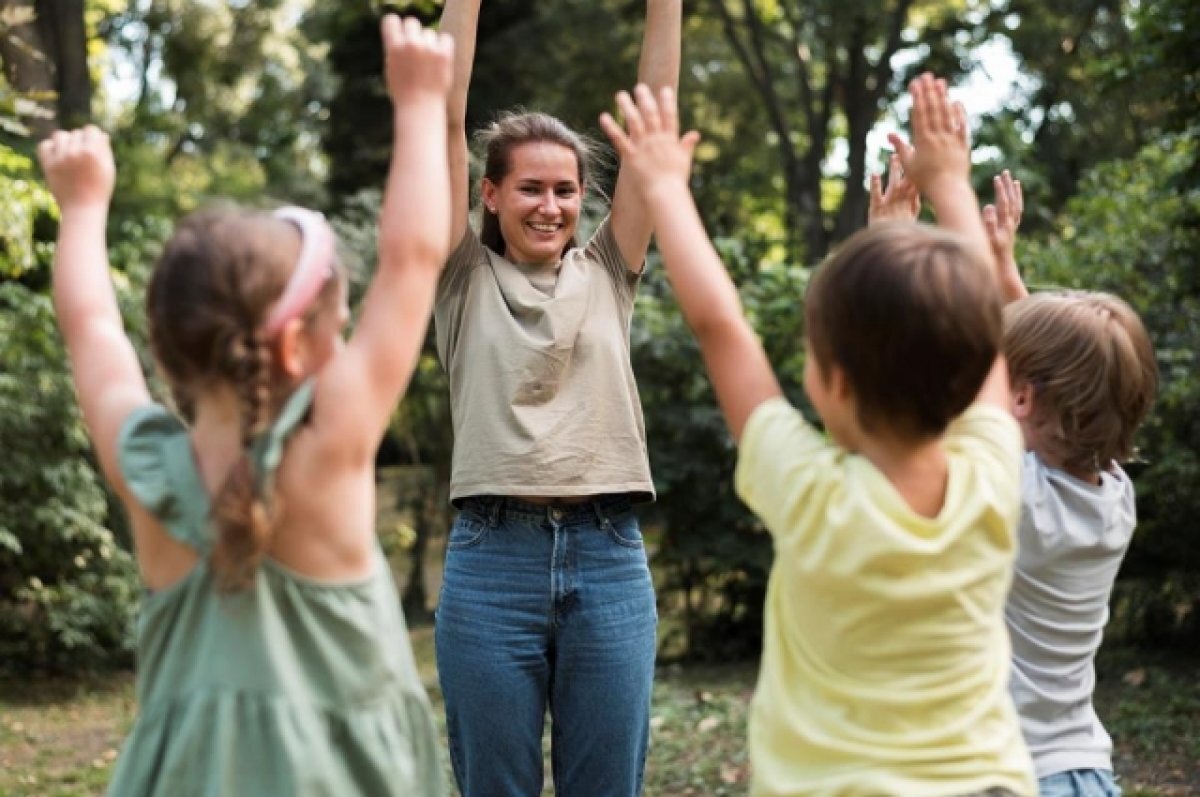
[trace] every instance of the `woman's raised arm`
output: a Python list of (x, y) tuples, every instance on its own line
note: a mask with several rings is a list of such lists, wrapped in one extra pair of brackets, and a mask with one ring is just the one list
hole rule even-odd
[(447, 101), (448, 155), (451, 187), (452, 213), (449, 244), (452, 251), (462, 238), (469, 222), (470, 191), (469, 158), (466, 125), (466, 114), (468, 93), (475, 52), (477, 26), (481, 0), (446, 0), (440, 23), (440, 31), (453, 37), (455, 48), (453, 82)]
[[(638, 70), (638, 82), (647, 85), (656, 95), (665, 86), (677, 92), (681, 60), (681, 32), (682, 0), (646, 0), (646, 22)], [(622, 168), (618, 173), (611, 209), (611, 228), (618, 247), (625, 261), (631, 269), (641, 271), (653, 230), (651, 219), (643, 199)]]

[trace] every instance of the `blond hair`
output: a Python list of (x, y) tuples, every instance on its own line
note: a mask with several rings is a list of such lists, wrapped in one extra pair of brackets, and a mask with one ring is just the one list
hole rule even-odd
[(1004, 347), (1013, 387), (1033, 387), (1033, 425), (1038, 432), (1039, 452), (1058, 460), (1064, 469), (1093, 472), (1135, 456), (1133, 437), (1147, 415), (1157, 388), (1158, 377), (1154, 350), (1142, 322), (1130, 306), (1113, 295), (1095, 292), (1070, 291), (1038, 294), (1009, 305), (1005, 313)]

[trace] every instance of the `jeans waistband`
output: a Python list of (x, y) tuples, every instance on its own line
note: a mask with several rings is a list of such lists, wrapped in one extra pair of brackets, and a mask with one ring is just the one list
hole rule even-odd
[(549, 521), (562, 525), (573, 525), (587, 523), (602, 523), (632, 511), (632, 502), (626, 494), (596, 496), (589, 500), (571, 504), (560, 503), (538, 504), (507, 496), (471, 496), (463, 499), (461, 505), (463, 511), (469, 511), (486, 518), (490, 524), (495, 525), (506, 519), (534, 522)]

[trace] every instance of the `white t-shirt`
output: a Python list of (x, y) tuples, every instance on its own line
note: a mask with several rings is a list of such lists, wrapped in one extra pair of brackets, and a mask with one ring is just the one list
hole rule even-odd
[(1038, 778), (1075, 769), (1111, 769), (1112, 742), (1091, 705), (1095, 682), (1094, 660), (1109, 616), (1109, 602), (1114, 582), (1136, 524), (1133, 484), (1117, 465), (1101, 473), (1101, 485), (1093, 485), (1046, 465), (1034, 452), (1026, 452), (1022, 474), (1022, 506), (1014, 581), (1005, 609), (1011, 639), (1013, 666), (1010, 687)]

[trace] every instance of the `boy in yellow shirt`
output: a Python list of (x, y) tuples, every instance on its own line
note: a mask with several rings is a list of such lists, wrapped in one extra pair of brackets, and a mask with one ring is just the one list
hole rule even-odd
[(902, 222), (879, 224), (850, 238), (815, 274), (806, 296), (806, 390), (829, 435), (814, 430), (786, 400), (695, 209), (687, 184), (696, 133), (679, 138), (674, 97), (666, 91), (656, 100), (644, 86), (618, 98), (628, 133), (606, 115), (601, 121), (647, 201), (670, 280), (699, 342), (724, 415), (740, 448), (735, 487), (774, 536), (776, 557), (768, 589), (763, 657), (749, 728), (754, 795), (903, 795), (909, 797), (1036, 794), (1031, 765), (1007, 690), (1009, 651), (1002, 613), (1014, 558), (1021, 432), (1008, 413), (1008, 379), (999, 351), (1002, 305), (977, 201), (969, 183), (970, 149), (964, 110), (948, 101), (945, 83), (926, 75), (912, 82), (914, 148), (893, 136), (906, 176), (934, 205), (942, 229)]

